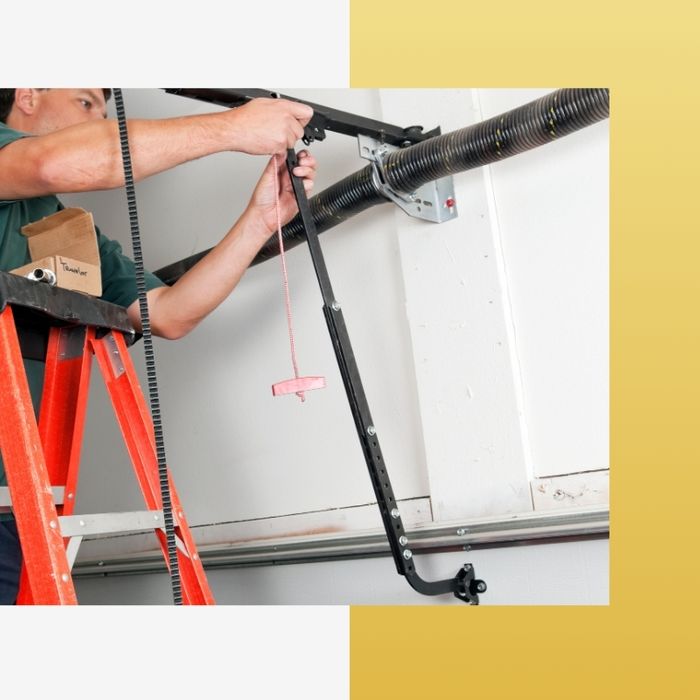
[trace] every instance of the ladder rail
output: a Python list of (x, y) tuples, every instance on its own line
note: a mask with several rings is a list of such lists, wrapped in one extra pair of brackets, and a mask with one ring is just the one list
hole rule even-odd
[(22, 581), (31, 581), (31, 594), (34, 601), (43, 604), (64, 605), (77, 604), (64, 544), (58, 525), (58, 514), (52, 496), (48, 473), (32, 403), (11, 306), (7, 305), (0, 315), (0, 369), (3, 379), (0, 383), (0, 440), (6, 475), (19, 535), (23, 550), (25, 576)]
[[(8, 482), (8, 492), (17, 525), (24, 557), (17, 604), (78, 604), (70, 572), (82, 536), (79, 516), (74, 516), (81, 448), (85, 425), (92, 359), (93, 354), (103, 378), (147, 508), (134, 521), (141, 531), (150, 514), (154, 516), (153, 529), (160, 544), (165, 561), (169, 566), (168, 543), (163, 527), (163, 511), (153, 424), (121, 329), (97, 333), (97, 328), (87, 325), (53, 326), (49, 329), (44, 390), (38, 422), (34, 413), (12, 306), (8, 303), (0, 314), (0, 367), (4, 380), (0, 384), (0, 400), (4, 408), (0, 415), (0, 441)], [(167, 474), (175, 522), (177, 554), (185, 604), (208, 605), (215, 601), (169, 470)], [(97, 521), (105, 522), (107, 528), (126, 527), (129, 514), (98, 514), (83, 516), (92, 534)]]

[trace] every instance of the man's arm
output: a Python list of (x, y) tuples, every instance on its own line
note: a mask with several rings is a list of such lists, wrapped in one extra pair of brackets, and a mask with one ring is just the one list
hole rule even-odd
[[(238, 108), (216, 113), (161, 120), (129, 120), (128, 129), (134, 178), (139, 180), (191, 160), (222, 151), (238, 151), (250, 154), (266, 154), (281, 153), (292, 147), (303, 134), (303, 127), (312, 116), (312, 110), (304, 104), (284, 100), (258, 99)], [(0, 149), (0, 200), (19, 199), (58, 193), (79, 192), (114, 188), (123, 185), (124, 179), (117, 123), (113, 120), (99, 120), (79, 124), (44, 135), (22, 138)]]
[[(284, 225), (298, 210), (287, 171), (284, 157), (279, 156), (277, 172), (271, 159), (256, 187), (248, 206), (243, 214), (217, 246), (179, 279), (172, 287), (160, 287), (147, 293), (152, 334), (175, 340), (185, 335), (222, 302), (234, 289), (257, 253), (275, 231), (277, 225), (274, 188), (278, 187), (281, 220)], [(294, 174), (304, 179), (304, 188), (311, 192), (317, 162), (308, 152), (301, 151)], [(140, 330), (140, 316), (138, 300), (128, 307), (127, 312), (133, 325)]]

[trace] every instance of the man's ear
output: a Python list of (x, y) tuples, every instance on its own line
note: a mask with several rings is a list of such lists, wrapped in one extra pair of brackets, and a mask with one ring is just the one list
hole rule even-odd
[(15, 100), (14, 104), (16, 108), (20, 110), (25, 116), (29, 116), (33, 115), (37, 107), (39, 98), (39, 94), (37, 89), (29, 88), (16, 88), (15, 93)]

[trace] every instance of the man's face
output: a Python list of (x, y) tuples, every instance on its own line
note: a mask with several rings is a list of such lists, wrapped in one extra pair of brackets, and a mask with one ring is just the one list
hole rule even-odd
[(34, 91), (35, 107), (31, 119), (31, 133), (39, 135), (48, 133), (77, 124), (106, 118), (106, 104), (102, 88), (74, 88), (62, 89), (52, 88)]

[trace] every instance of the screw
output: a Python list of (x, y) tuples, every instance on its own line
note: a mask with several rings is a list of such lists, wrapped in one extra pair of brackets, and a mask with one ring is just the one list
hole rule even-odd
[(410, 549), (407, 549), (403, 551), (403, 555), (404, 559), (408, 560), (412, 558), (412, 553)]
[(398, 509), (397, 508), (393, 508), (395, 509), (392, 509), (391, 514), (392, 518), (397, 519), (400, 517), (400, 513)]
[(465, 564), (464, 568), (467, 572), (471, 570), (472, 568), (471, 564)]
[(405, 546), (408, 542), (408, 538), (406, 536), (402, 536), (399, 538), (399, 542), (401, 546)]
[(465, 545), (464, 544), (463, 549), (465, 551), (471, 551), (471, 545), (467, 545), (469, 544)]
[(55, 529), (57, 528), (57, 523), (55, 520), (51, 520), (49, 524), (50, 528)]
[(454, 198), (450, 197), (445, 202), (445, 206), (450, 209), (454, 207), (456, 202), (455, 202)]
[(73, 493), (69, 493), (67, 496), (68, 499), (72, 499), (74, 498), (74, 494)]
[(463, 536), (467, 534), (468, 532), (469, 531), (465, 528), (459, 528), (457, 531), (457, 535), (459, 536)]
[(70, 578), (69, 575), (64, 573), (61, 577), (64, 582), (68, 582)]
[(334, 300), (331, 305), (331, 308), (335, 311), (339, 311), (341, 307), (339, 302), (336, 300)]
[(376, 434), (376, 430), (374, 426), (373, 425), (369, 425), (367, 429), (367, 434), (371, 436), (373, 436)]
[(80, 519), (79, 524), (81, 527), (85, 527), (85, 521)]

